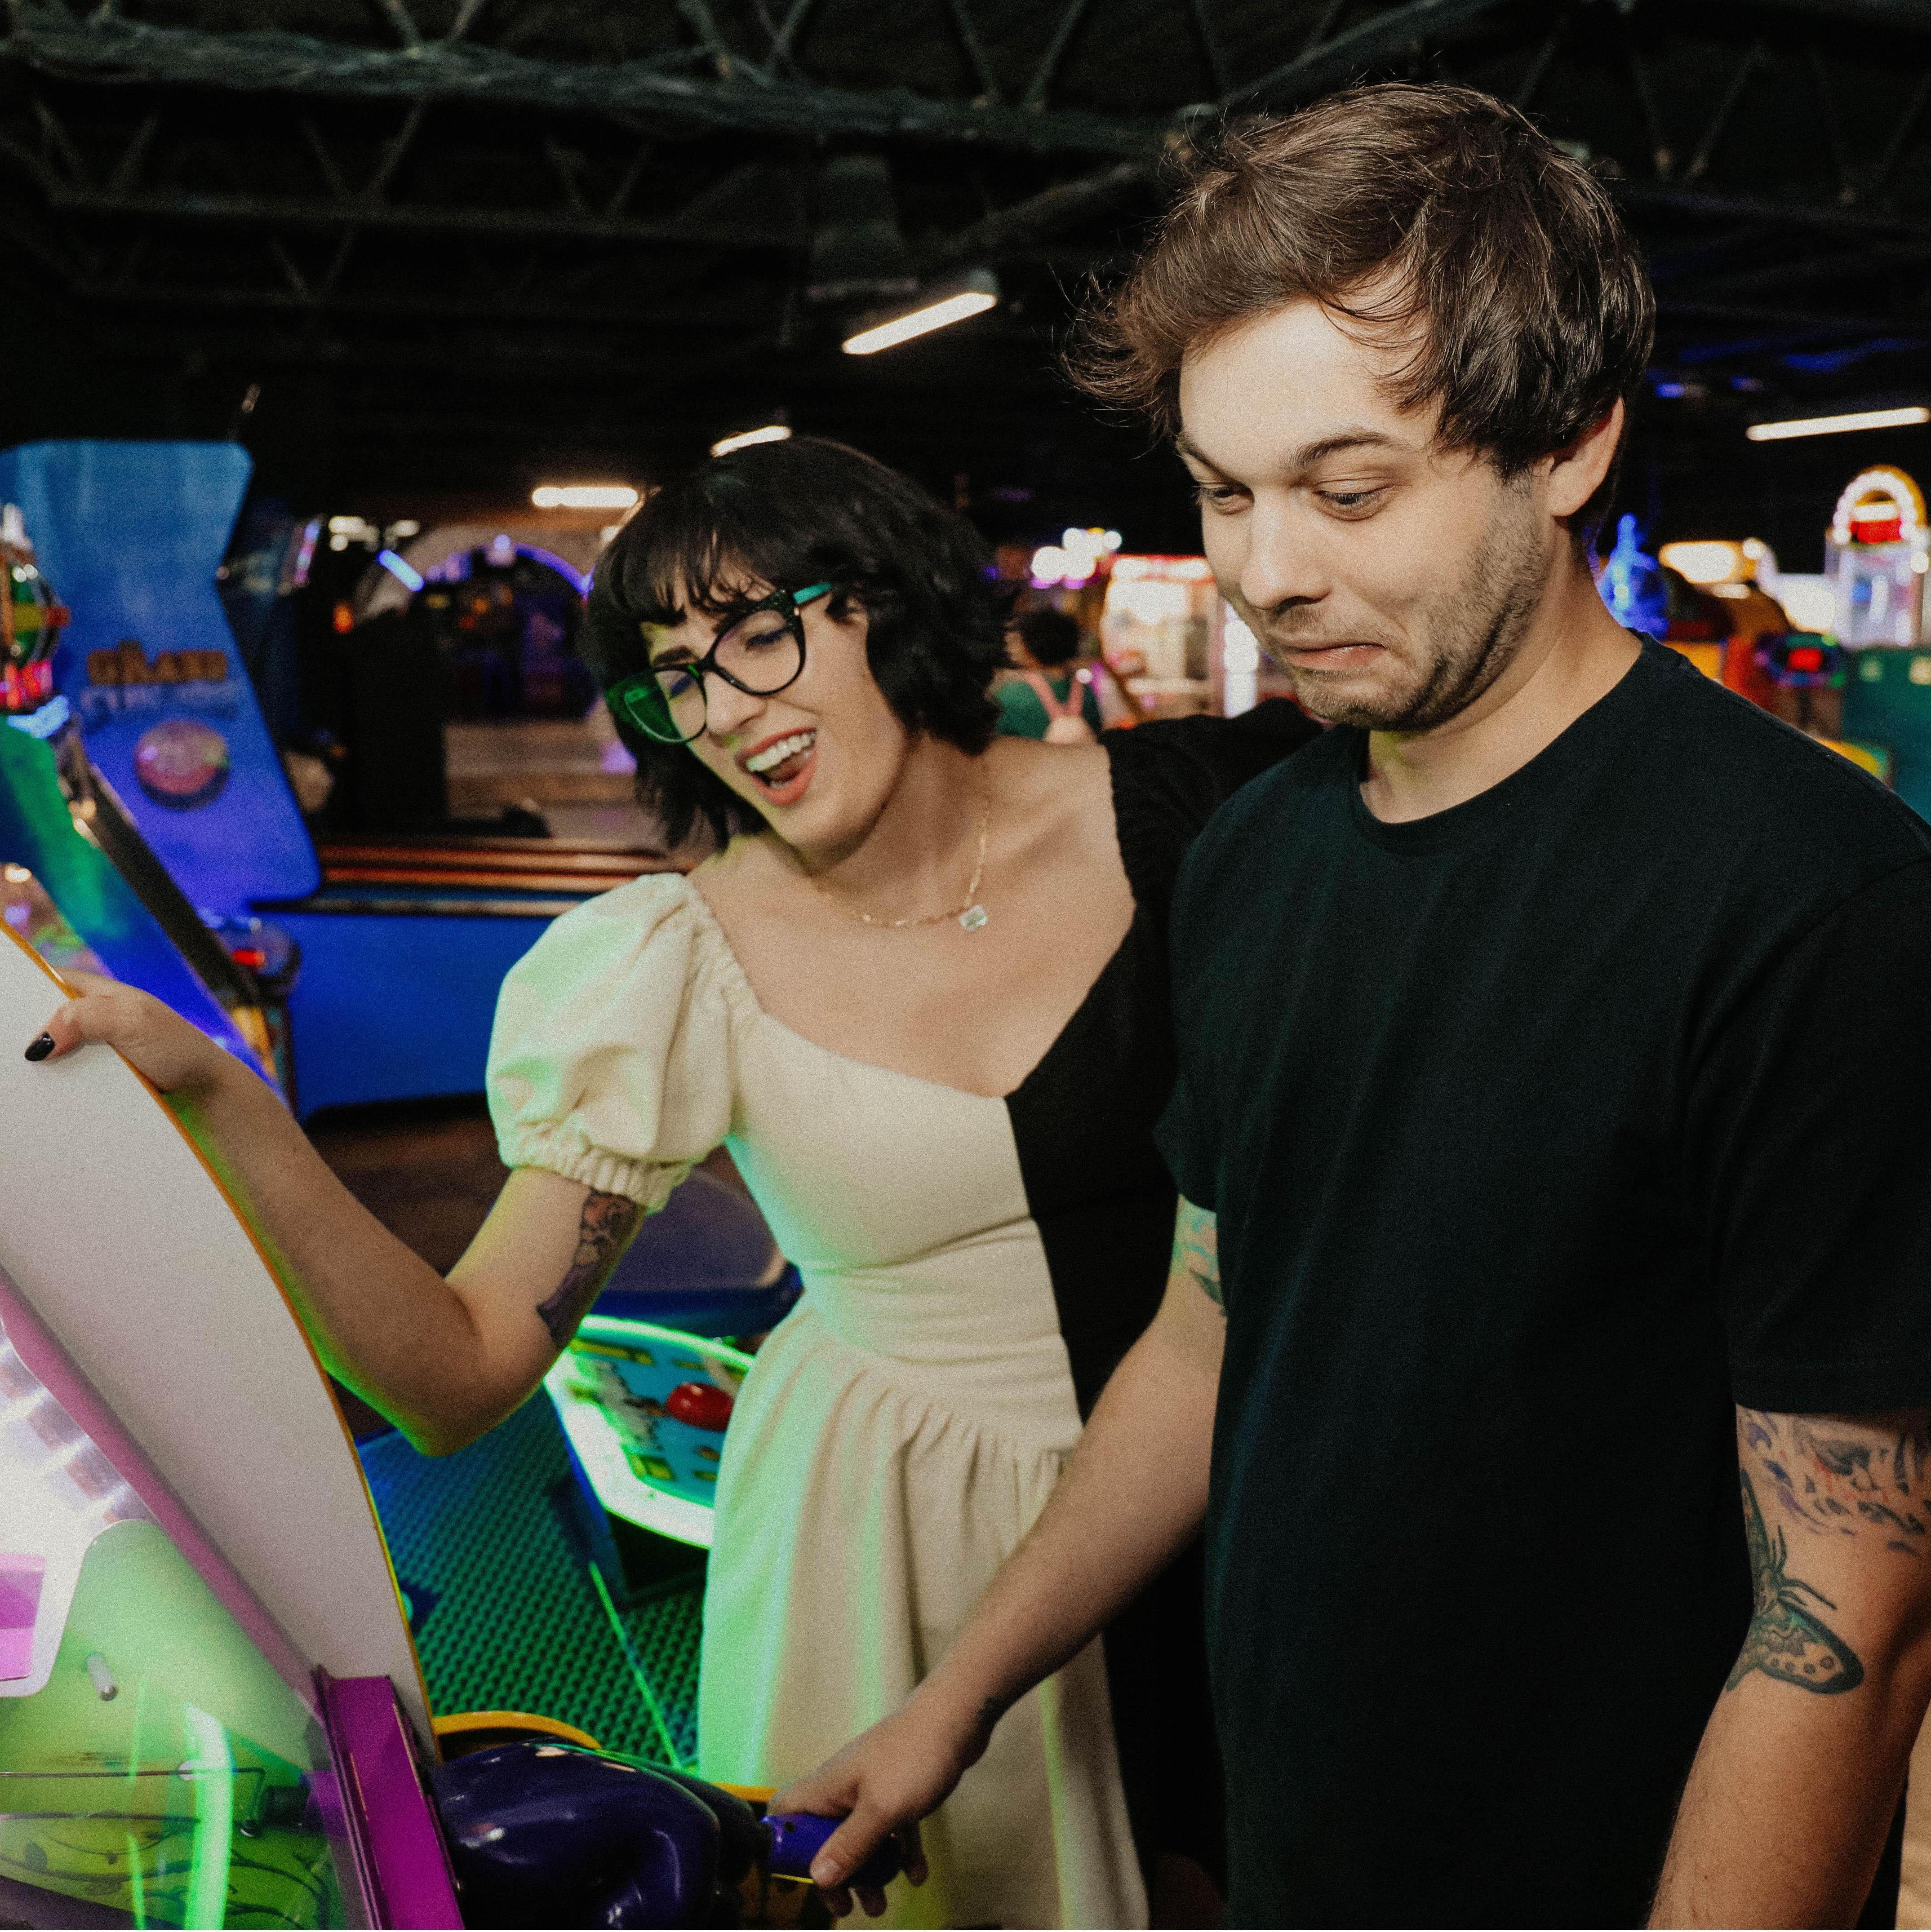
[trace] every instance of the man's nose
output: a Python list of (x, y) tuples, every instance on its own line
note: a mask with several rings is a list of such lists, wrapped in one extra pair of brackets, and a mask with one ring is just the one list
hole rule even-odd
[(1256, 502), (1247, 520), (1248, 549), (1238, 579), (1242, 596), (1251, 609), (1263, 611), (1320, 600), (1332, 588), (1327, 571), (1302, 518), (1287, 506), (1269, 504), (1264, 499)]

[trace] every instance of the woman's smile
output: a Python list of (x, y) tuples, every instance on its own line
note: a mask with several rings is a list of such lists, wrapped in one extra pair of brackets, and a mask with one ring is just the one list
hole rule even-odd
[(774, 806), (788, 806), (800, 802), (808, 788), (815, 768), (816, 729), (812, 727), (767, 736), (737, 756), (735, 763), (756, 786), (765, 800)]

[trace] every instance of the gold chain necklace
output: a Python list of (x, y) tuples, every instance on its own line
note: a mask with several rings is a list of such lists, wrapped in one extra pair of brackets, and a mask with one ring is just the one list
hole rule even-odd
[(953, 909), (932, 914), (889, 920), (877, 918), (845, 905), (816, 878), (806, 874), (815, 891), (845, 916), (865, 926), (879, 929), (900, 929), (931, 926), (954, 920), (968, 933), (981, 930), (989, 922), (989, 915), (978, 899), (989, 848), (992, 800), (990, 776), (982, 768), (981, 820), (975, 863), (962, 903)]

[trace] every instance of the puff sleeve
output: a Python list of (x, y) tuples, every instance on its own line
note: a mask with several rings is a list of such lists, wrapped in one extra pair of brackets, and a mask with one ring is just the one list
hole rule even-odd
[(507, 1166), (541, 1168), (657, 1210), (693, 1165), (724, 1140), (731, 1126), (734, 1090), (731, 1004), (719, 930), (682, 875), (659, 873), (605, 894), (560, 917), (506, 977), (499, 998), (487, 1071), (488, 1096), (502, 1160)]

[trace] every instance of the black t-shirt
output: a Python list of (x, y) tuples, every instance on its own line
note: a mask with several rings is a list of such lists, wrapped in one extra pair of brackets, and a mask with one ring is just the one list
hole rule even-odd
[(1691, 1758), (1739, 1646), (1751, 1606), (1733, 1433), (1733, 1403), (1791, 1412), (1866, 1412), (1931, 1400), (1931, 830), (1866, 775), (1649, 645), (1620, 683), (1534, 760), (1485, 794), (1427, 820), (1384, 825), (1362, 803), (1362, 734), (1338, 728), (1236, 796), (1206, 828), (1181, 876), (1172, 920), (1180, 1078), (1160, 1139), (1183, 1195), (1217, 1213), (1228, 1324), (1208, 1522), (1209, 1645), (1230, 1800), (1231, 1923), (1256, 1925), (1604, 1925), (1642, 1921)]

